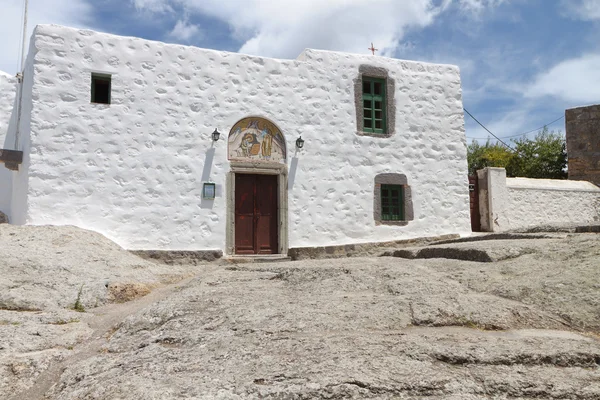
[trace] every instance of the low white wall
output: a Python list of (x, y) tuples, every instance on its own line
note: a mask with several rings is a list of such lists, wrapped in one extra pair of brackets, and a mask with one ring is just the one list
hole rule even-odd
[[(0, 148), (9, 149), (13, 149), (14, 143), (12, 136), (9, 131), (14, 130), (16, 121), (16, 116), (13, 112), (15, 101), (15, 95), (17, 86), (17, 82), (16, 78), (4, 73), (0, 71)], [(4, 167), (0, 162), (0, 211), (4, 213), (10, 217), (11, 211), (12, 181), (12, 172)]]
[(489, 225), (494, 232), (545, 226), (583, 225), (600, 223), (600, 188), (592, 183), (583, 181), (517, 178), (506, 178), (506, 171), (501, 168), (486, 168), (482, 174), (487, 176), (487, 189), (490, 195), (485, 197), (488, 202), (488, 212), (481, 218), (489, 218)]

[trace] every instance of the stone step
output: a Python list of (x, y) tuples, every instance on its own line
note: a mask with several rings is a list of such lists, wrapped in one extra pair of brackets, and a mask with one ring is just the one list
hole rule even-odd
[(274, 262), (278, 262), (291, 261), (291, 257), (286, 255), (278, 254), (261, 254), (257, 255), (235, 255), (225, 256), (222, 260), (233, 263), (257, 263)]

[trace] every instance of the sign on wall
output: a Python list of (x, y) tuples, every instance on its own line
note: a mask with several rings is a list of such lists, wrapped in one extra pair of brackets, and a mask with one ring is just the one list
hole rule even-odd
[(284, 136), (276, 126), (271, 122), (263, 118), (257, 117), (249, 117), (241, 120), (234, 125), (230, 132), (228, 140), (228, 156), (229, 160), (285, 162), (286, 156), (286, 145)]

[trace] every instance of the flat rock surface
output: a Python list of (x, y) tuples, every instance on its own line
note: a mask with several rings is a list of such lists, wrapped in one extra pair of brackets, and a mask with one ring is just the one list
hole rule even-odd
[(447, 258), (468, 261), (491, 262), (495, 262), (518, 257), (527, 254), (536, 253), (540, 246), (546, 243), (550, 244), (561, 238), (566, 238), (567, 234), (553, 235), (534, 235), (520, 234), (520, 239), (510, 239), (511, 235), (507, 235), (510, 238), (500, 240), (486, 240), (485, 236), (474, 237), (469, 241), (463, 239), (440, 244), (435, 244), (427, 246), (413, 247), (409, 247), (401, 249), (388, 249), (382, 255), (413, 259)]
[(34, 310), (61, 309), (73, 307), (78, 298), (82, 308), (96, 307), (111, 302), (119, 302), (147, 294), (155, 285), (177, 279), (189, 272), (189, 268), (160, 265), (140, 258), (123, 249), (100, 234), (70, 226), (28, 226), (0, 225), (0, 261), (2, 259), (0, 287), (0, 309), (11, 310)]
[[(177, 283), (161, 283), (162, 266), (148, 266), (148, 280), (155, 276), (158, 283), (145, 295), (123, 303), (108, 302), (80, 313), (51, 305), (38, 312), (0, 310), (0, 333), (4, 339), (0, 351), (0, 391), (15, 399), (106, 399), (237, 398), (310, 399), (314, 398), (439, 399), (600, 399), (600, 236), (593, 234), (567, 234), (552, 238), (486, 241), (442, 245), (459, 248), (527, 248), (516, 256), (487, 263), (443, 258), (413, 259), (390, 257), (355, 258), (255, 264), (210, 264), (187, 270), (188, 278)], [(22, 285), (36, 286), (33, 279)], [(57, 251), (51, 245), (45, 252)]]

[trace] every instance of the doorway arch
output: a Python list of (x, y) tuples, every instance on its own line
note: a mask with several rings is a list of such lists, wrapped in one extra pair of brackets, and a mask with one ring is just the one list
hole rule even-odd
[(231, 127), (228, 138), (228, 159), (231, 167), (226, 179), (227, 195), (227, 208), (226, 251), (227, 255), (253, 255), (276, 254), (287, 256), (288, 248), (288, 204), (287, 191), (288, 171), (286, 162), (287, 158), (287, 147), (285, 136), (275, 123), (263, 117), (251, 116), (241, 119)]

